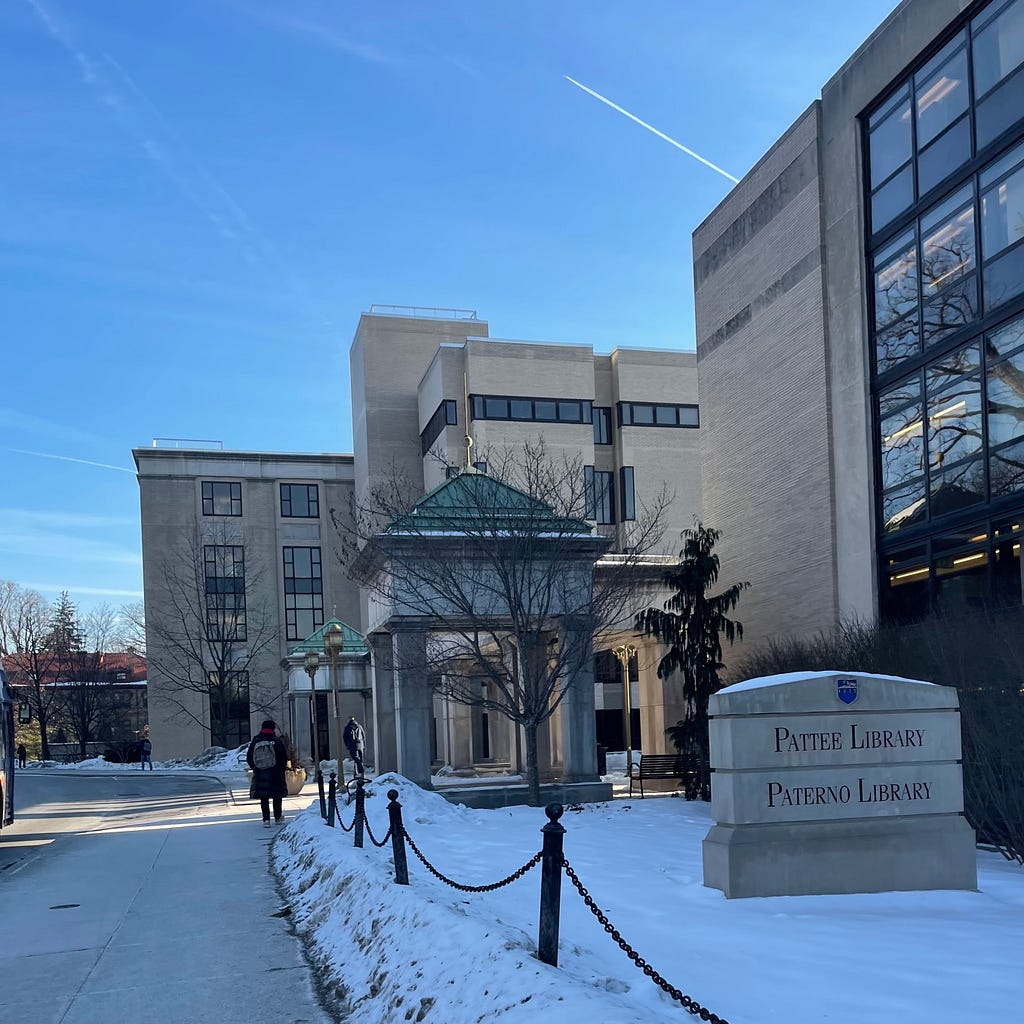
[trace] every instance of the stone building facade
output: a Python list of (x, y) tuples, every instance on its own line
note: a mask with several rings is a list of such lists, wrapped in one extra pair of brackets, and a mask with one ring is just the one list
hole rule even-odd
[(748, 646), (773, 635), (830, 629), (843, 619), (906, 619), (934, 609), (952, 613), (989, 603), (1021, 604), (1020, 528), (1024, 522), (1024, 225), (1024, 4), (1019, 0), (904, 0), (824, 87), (820, 95), (693, 234), (693, 252), (700, 389), (704, 518), (723, 530), (723, 574), (752, 580), (742, 606)]
[[(596, 531), (621, 545), (644, 500), (666, 488), (672, 494), (661, 553), (665, 559), (678, 553), (680, 533), (700, 510), (699, 427), (695, 354), (620, 347), (608, 355), (596, 354), (590, 346), (491, 339), (487, 322), (460, 310), (422, 312), (391, 307), (362, 314), (350, 350), (354, 452), (350, 455), (306, 455), (152, 447), (134, 450), (140, 484), (147, 621), (172, 614), (162, 587), (165, 557), (186, 534), (202, 547), (244, 548), (246, 601), (276, 614), (279, 638), (248, 666), (248, 709), (238, 701), (238, 742), (267, 710), (293, 733), (305, 754), (310, 749), (309, 689), (301, 667), (300, 643), (331, 619), (366, 634), (372, 616), (368, 596), (349, 576), (340, 557), (346, 541), (333, 526), (329, 512), (334, 509), (343, 523), (352, 507), (367, 503), (375, 485), (399, 474), (423, 496), (467, 464), (467, 433), (473, 438), (470, 463), (542, 438), (549, 453), (578, 461), (585, 475)], [(496, 723), (482, 724), (478, 711), (434, 704), (432, 753), (435, 764), (515, 766), (515, 745)], [(210, 742), (215, 725), (199, 694), (186, 694), (187, 714), (157, 651), (159, 640), (150, 629), (150, 716), (172, 753), (194, 753)], [(656, 679), (657, 647), (630, 635), (639, 650), (630, 667), (634, 746), (665, 750), (664, 730), (682, 715), (678, 683)], [(389, 675), (395, 653), (381, 636), (367, 637), (368, 657), (349, 656), (341, 684), (342, 722), (352, 713), (371, 722), (377, 715), (377, 668)], [(611, 749), (623, 749), (624, 698), (620, 663), (607, 650), (616, 640), (608, 637), (595, 656), (593, 713), (596, 740)], [(326, 704), (332, 678), (325, 658), (315, 686), (320, 695), (320, 748), (336, 752), (332, 704)]]

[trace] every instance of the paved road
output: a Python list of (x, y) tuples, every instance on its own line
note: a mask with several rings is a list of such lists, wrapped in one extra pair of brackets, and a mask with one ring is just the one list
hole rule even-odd
[(105, 822), (123, 822), (148, 813), (214, 806), (223, 807), (225, 802), (225, 786), (215, 778), (202, 776), (192, 778), (178, 774), (161, 774), (126, 770), (124, 774), (84, 775), (67, 770), (43, 771), (32, 769), (15, 773), (16, 822), (0, 832), (0, 879), (6, 871), (22, 869), (26, 863), (37, 858), (59, 855), (68, 845), (61, 841), (99, 827)]
[[(234, 804), (224, 786), (213, 777), (134, 772), (88, 776), (80, 773), (27, 771), (18, 776), (19, 822), (0, 834), (0, 1019), (21, 1024), (97, 1024), (141, 1020), (151, 1024), (328, 1024), (314, 997), (311, 975), (297, 940), (290, 932), (268, 866), (267, 847), (276, 830), (261, 828), (252, 804)], [(286, 801), (292, 810), (310, 801)]]

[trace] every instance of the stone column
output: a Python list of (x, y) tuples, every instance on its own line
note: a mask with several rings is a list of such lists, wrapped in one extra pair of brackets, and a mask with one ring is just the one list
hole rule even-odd
[(398, 770), (397, 755), (395, 713), (395, 684), (394, 679), (392, 637), (389, 633), (378, 632), (367, 634), (366, 641), (371, 653), (371, 669), (374, 757), (373, 763), (377, 773)]
[(559, 640), (570, 649), (576, 646), (582, 647), (581, 656), (572, 658), (581, 665), (570, 682), (560, 707), (561, 717), (563, 764), (563, 782), (598, 782), (596, 751), (596, 731), (592, 640), (592, 634), (565, 628)]
[(426, 670), (426, 644), (428, 633), (427, 629), (397, 626), (393, 633), (393, 658), (397, 771), (413, 782), (425, 788), (431, 788), (431, 738), (433, 701)]

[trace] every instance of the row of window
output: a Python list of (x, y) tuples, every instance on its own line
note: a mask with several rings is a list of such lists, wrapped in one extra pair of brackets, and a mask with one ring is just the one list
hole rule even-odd
[(878, 393), (878, 439), (883, 531), (890, 533), (981, 503), (1024, 491), (1024, 317), (1020, 317), (929, 363), (920, 370)]
[[(584, 466), (586, 517), (599, 524), (614, 524), (616, 520), (615, 483), (613, 472), (596, 470), (593, 466)], [(624, 466), (619, 471), (620, 494), (619, 521), (631, 521), (636, 519), (635, 505), (634, 467)]]
[[(594, 444), (608, 445), (612, 443), (611, 408), (596, 406), (589, 400), (512, 398), (503, 396), (472, 395), (469, 400), (473, 419), (506, 420), (530, 422), (593, 423)], [(619, 402), (617, 406), (619, 426), (646, 426), (699, 427), (698, 405), (688, 404), (664, 404), (633, 402)], [(454, 419), (439, 422), (430, 443), (434, 440), (445, 422), (455, 423)], [(447, 403), (442, 403), (431, 422), (438, 418)], [(430, 428), (429, 424), (422, 437), (426, 437)], [(429, 444), (424, 444), (424, 454), (429, 448)]]
[[(239, 517), (243, 515), (242, 508), (241, 483), (226, 481), (201, 481), (202, 511), (204, 516)], [(280, 488), (280, 500), (281, 516), (285, 518), (319, 518), (319, 490), (317, 484), (291, 484), (281, 483)]]
[[(240, 545), (204, 545), (204, 568), (206, 611), (208, 636), (219, 641), (242, 642), (246, 641), (246, 606), (244, 548)], [(321, 551), (320, 547), (301, 547), (289, 546), (282, 549), (285, 601), (286, 635), (287, 640), (303, 640), (324, 624), (324, 614)]]
[(882, 612), (890, 620), (913, 620), (933, 610), (952, 615), (987, 606), (1014, 606), (1022, 603), (1021, 543), (1024, 532), (1024, 516), (978, 521), (961, 529), (947, 532), (887, 551), (882, 566)]
[(687, 404), (681, 405), (626, 402), (619, 402), (618, 407), (618, 421), (620, 426), (637, 426), (678, 427), (699, 428), (699, 406)]
[(470, 395), (471, 416), (475, 420), (506, 420), (531, 422), (592, 423), (592, 404), (591, 400), (571, 399), (538, 399), (489, 395)]
[(874, 311), (876, 371), (881, 375), (935, 345), (982, 315), (1024, 292), (1024, 145), (1019, 145), (983, 169), (967, 183), (920, 216), (912, 226), (874, 255)]
[(888, 95), (868, 120), (871, 232), (878, 232), (1007, 130), (1021, 117), (1024, 106), (1024, 0), (996, 0), (978, 14), (939, 53)]

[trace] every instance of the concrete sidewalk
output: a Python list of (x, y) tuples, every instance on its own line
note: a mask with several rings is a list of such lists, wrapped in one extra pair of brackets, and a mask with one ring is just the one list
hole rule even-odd
[[(329, 1024), (314, 995), (310, 972), (285, 917), (277, 916), (282, 906), (268, 867), (268, 845), (280, 829), (262, 829), (258, 804), (247, 800), (244, 774), (221, 778), (234, 788), (236, 799), (197, 801), (195, 808), (127, 814), (108, 813), (99, 828), (72, 837), (50, 855), (42, 855), (0, 881), (0, 1007), (10, 1024), (104, 1024), (140, 1020), (152, 1024)], [(288, 816), (311, 803), (307, 795), (285, 801)]]

